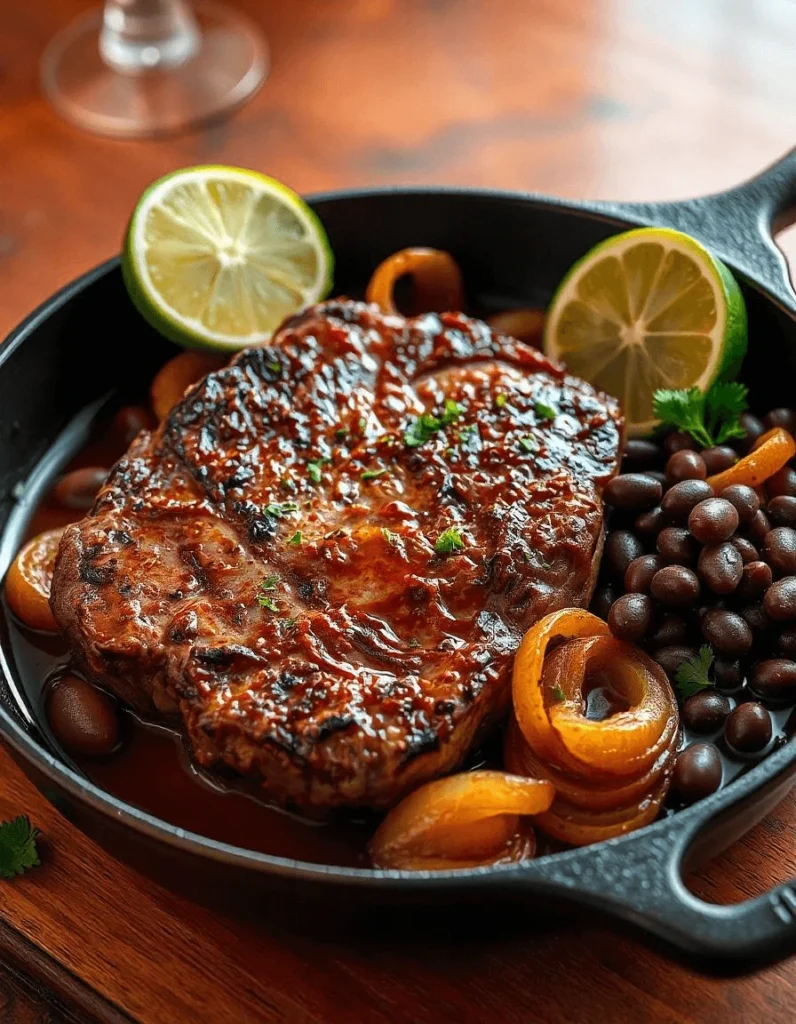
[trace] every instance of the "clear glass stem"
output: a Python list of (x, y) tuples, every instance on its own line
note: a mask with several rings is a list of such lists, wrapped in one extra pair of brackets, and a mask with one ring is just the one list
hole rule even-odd
[(106, 0), (99, 43), (101, 57), (114, 70), (128, 74), (138, 74), (154, 70), (178, 67), (193, 58), (198, 51), (201, 43), (199, 28), (191, 10), (183, 0)]

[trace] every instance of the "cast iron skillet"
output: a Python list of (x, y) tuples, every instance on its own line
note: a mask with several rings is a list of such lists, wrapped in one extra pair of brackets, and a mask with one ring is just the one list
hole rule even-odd
[[(235, 848), (184, 831), (126, 805), (86, 781), (49, 742), (39, 708), (29, 706), (20, 687), (8, 638), (0, 635), (0, 735), (20, 764), (54, 803), (110, 849), (174, 884), (198, 880), (192, 891), (222, 891), (256, 906), (262, 892), (269, 903), (277, 891), (291, 900), (320, 900), (326, 907), (416, 905), (427, 911), (444, 903), (514, 907), (565, 901), (612, 913), (693, 955), (748, 961), (781, 958), (796, 950), (796, 880), (739, 905), (723, 907), (700, 902), (684, 886), (681, 873), (701, 855), (718, 852), (753, 826), (785, 796), (796, 778), (796, 742), (790, 742), (713, 797), (626, 837), (514, 866), (428, 874), (310, 865)], [(673, 225), (698, 237), (724, 258), (743, 282), (750, 318), (750, 350), (743, 376), (759, 406), (794, 405), (792, 384), (796, 367), (796, 298), (771, 233), (796, 203), (796, 149), (758, 177), (728, 192), (682, 203), (648, 204), (575, 203), (529, 195), (456, 189), (397, 189), (326, 194), (311, 200), (328, 230), (337, 259), (336, 293), (358, 294), (382, 257), (405, 246), (423, 244), (451, 250), (462, 266), (471, 303), (495, 307), (546, 302), (565, 270), (594, 244), (620, 229), (639, 224)], [(21, 522), (36, 500), (37, 465), (80, 441), (78, 414), (105, 394), (144, 387), (170, 347), (143, 324), (125, 297), (117, 260), (112, 260), (65, 288), (30, 317), (0, 348), (0, 530), (0, 574), (4, 574), (17, 546)]]

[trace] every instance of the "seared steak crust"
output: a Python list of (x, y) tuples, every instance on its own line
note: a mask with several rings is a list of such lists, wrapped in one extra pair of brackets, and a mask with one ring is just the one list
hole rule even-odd
[(224, 765), (260, 782), (267, 796), (280, 803), (315, 811), (340, 806), (386, 807), (423, 780), (456, 767), (488, 721), (507, 708), (511, 659), (524, 631), (546, 611), (589, 601), (602, 540), (601, 488), (616, 471), (621, 423), (615, 402), (551, 363), (538, 352), (456, 312), (407, 320), (341, 299), (316, 306), (283, 326), (271, 346), (249, 350), (192, 388), (156, 433), (140, 435), (113, 470), (90, 515), (65, 531), (51, 592), (55, 616), (85, 671), (137, 709), (180, 715), (199, 764)]

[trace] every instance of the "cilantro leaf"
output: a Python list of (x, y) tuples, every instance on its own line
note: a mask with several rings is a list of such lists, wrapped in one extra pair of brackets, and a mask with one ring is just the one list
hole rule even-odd
[(277, 574), (273, 574), (266, 577), (261, 583), (259, 589), (266, 592), (271, 592), (276, 590), (278, 586), (280, 578)]
[(290, 545), (298, 547), (302, 544), (302, 532), (298, 529), (288, 541)]
[(653, 410), (655, 417), (665, 423), (688, 433), (703, 447), (711, 447), (732, 438), (746, 436), (739, 422), (740, 415), (747, 407), (747, 388), (738, 382), (720, 382), (715, 384), (705, 394), (697, 388), (674, 390), (660, 389), (655, 392)]
[(258, 594), (257, 599), (258, 604), (263, 608), (275, 613), (279, 611), (279, 606), (275, 600), (262, 594)]
[(267, 366), (270, 371), (275, 374), (280, 373), (282, 368), (279, 361), (275, 360), (268, 362)]
[(309, 477), (312, 482), (317, 484), (321, 482), (322, 474), (322, 466), (331, 461), (328, 457), (323, 457), (310, 461), (307, 464), (307, 472)]
[(386, 468), (382, 468), (375, 470), (369, 470), (362, 473), (360, 477), (362, 481), (366, 481), (376, 479), (388, 473), (390, 471)]
[(387, 543), (393, 546), (397, 546), (399, 541), (397, 534), (396, 534), (385, 527), (381, 529), (382, 535)]
[(13, 819), (0, 823), (0, 878), (9, 879), (22, 874), (28, 869), (39, 865), (40, 861), (35, 841), (40, 832), (31, 826), (29, 818), (23, 814)]
[(442, 426), (446, 426), (458, 421), (464, 410), (455, 400), (450, 399), (446, 399), (444, 406), (444, 411), (441, 420)]
[(560, 685), (556, 684), (552, 689), (552, 696), (555, 701), (558, 702), (564, 701), (566, 699), (566, 695)]
[(498, 408), (502, 408), (506, 406), (508, 399), (507, 395), (505, 393), (501, 393), (496, 396), (495, 401), (495, 406)]
[(695, 657), (684, 660), (678, 668), (675, 676), (677, 688), (683, 698), (687, 698), (707, 687), (713, 685), (708, 675), (714, 658), (710, 646), (704, 645), (699, 649), (699, 654)]
[(530, 454), (538, 451), (538, 445), (535, 438), (529, 435), (519, 439), (519, 445), (525, 452)]
[(464, 548), (464, 542), (460, 530), (455, 527), (450, 527), (443, 532), (437, 539), (435, 543), (435, 551), (439, 554), (448, 554)]
[(552, 420), (558, 415), (558, 410), (554, 407), (541, 401), (536, 401), (534, 404), (534, 409), (537, 416), (541, 419)]

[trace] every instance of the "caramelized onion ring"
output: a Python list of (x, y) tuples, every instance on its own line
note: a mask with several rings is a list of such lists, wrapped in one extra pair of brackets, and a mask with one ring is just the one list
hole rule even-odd
[(385, 313), (397, 313), (397, 308), (394, 301), (394, 288), (399, 279), (408, 275), (413, 279), (416, 306), (418, 311), (435, 311), (439, 312), (461, 310), (464, 304), (464, 297), (461, 273), (456, 262), (450, 254), (441, 250), (417, 247), (400, 250), (383, 261), (372, 274), (366, 290), (366, 301), (378, 304)]
[(796, 453), (796, 442), (791, 434), (783, 428), (776, 427), (761, 436), (749, 453), (728, 469), (707, 478), (707, 483), (711, 485), (716, 493), (731, 485), (742, 483), (756, 489), (768, 479), (785, 466)]
[[(649, 823), (655, 818), (668, 788), (679, 736), (677, 703), (662, 669), (643, 652), (608, 635), (605, 623), (586, 612), (570, 609), (549, 615), (527, 633), (515, 662), (513, 686), (515, 716), (507, 733), (503, 760), (510, 771), (547, 779), (555, 786), (557, 795), (550, 809), (535, 819), (539, 827), (555, 838), (578, 846), (619, 835)], [(596, 677), (607, 682), (622, 708), (600, 721), (586, 718), (584, 711), (587, 684)], [(547, 655), (550, 640), (563, 635), (567, 641)]]
[(493, 331), (538, 347), (541, 345), (545, 316), (544, 310), (540, 308), (522, 308), (503, 311), (487, 318), (486, 322)]
[(535, 849), (533, 834), (520, 820), (520, 816), (535, 815), (547, 810), (553, 801), (554, 791), (552, 783), (493, 771), (482, 770), (462, 773), (433, 781), (418, 788), (394, 808), (383, 821), (370, 843), (371, 860), (376, 867), (412, 870), (440, 870), (510, 862), (533, 856)]

